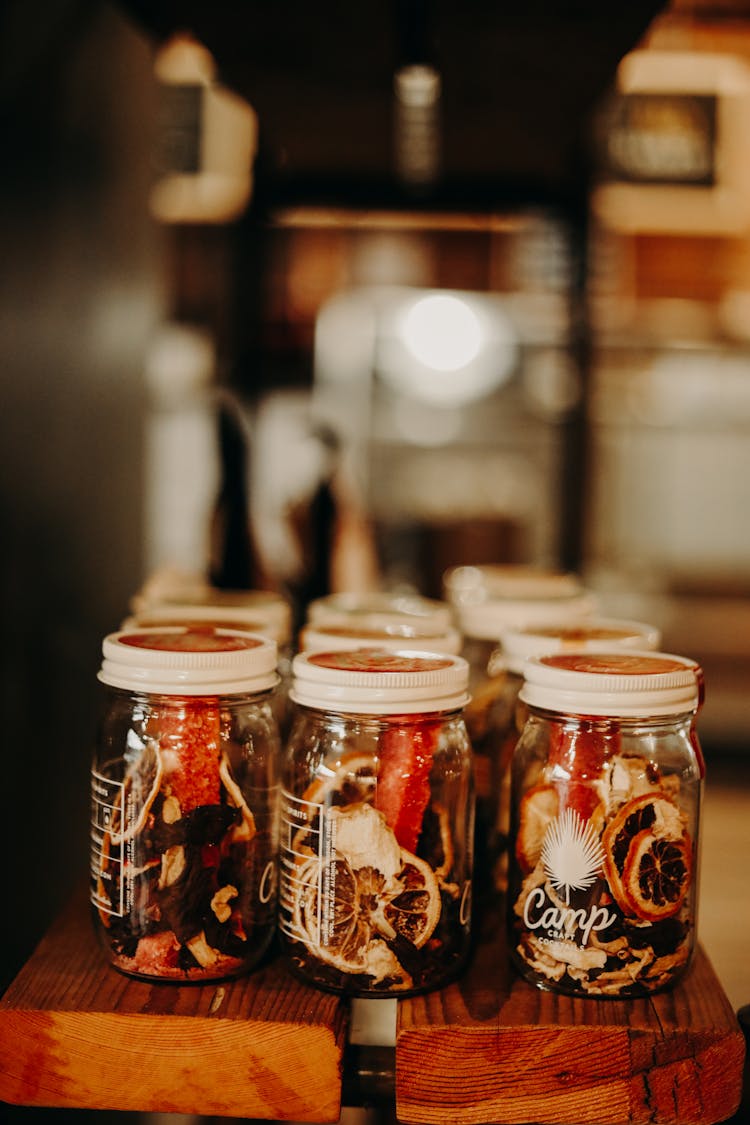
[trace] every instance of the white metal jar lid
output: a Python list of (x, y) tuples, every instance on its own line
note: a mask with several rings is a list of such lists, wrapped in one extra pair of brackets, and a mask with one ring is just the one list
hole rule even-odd
[(265, 633), (266, 628), (275, 630), (283, 641), (290, 637), (292, 612), (289, 602), (279, 593), (263, 590), (237, 590), (207, 587), (190, 591), (180, 591), (174, 594), (162, 594), (152, 598), (141, 597), (133, 600), (132, 612), (140, 618), (147, 616), (165, 619), (176, 613), (187, 616), (231, 616), (236, 620), (238, 614), (245, 619), (251, 618), (262, 625)]
[(318, 709), (347, 713), (376, 714), (413, 714), (457, 710), (468, 702), (469, 665), (462, 657), (407, 649), (394, 652), (373, 648), (297, 654), (292, 663), (292, 683), (289, 695), (293, 702)]
[(499, 642), (502, 632), (510, 628), (519, 628), (535, 624), (558, 625), (579, 620), (594, 613), (597, 605), (595, 595), (585, 591), (562, 593), (558, 596), (542, 597), (514, 597), (504, 598), (492, 596), (482, 602), (456, 606), (459, 628), (466, 637)]
[(270, 612), (252, 606), (221, 604), (217, 605), (185, 602), (150, 605), (124, 620), (121, 627), (125, 631), (141, 627), (161, 627), (165, 625), (172, 625), (195, 629), (217, 628), (252, 632), (268, 637), (282, 647), (289, 642), (291, 634), (291, 611), (287, 606), (283, 616), (276, 607)]
[(458, 630), (451, 626), (438, 627), (405, 621), (403, 616), (396, 614), (373, 617), (345, 623), (309, 623), (300, 631), (299, 646), (301, 651), (340, 651), (356, 648), (379, 648), (395, 651), (407, 648), (429, 652), (459, 654), (462, 646), (462, 639)]
[(483, 564), (479, 565), (460, 565), (449, 568), (443, 575), (443, 594), (451, 604), (460, 605), (470, 604), (490, 598), (542, 599), (563, 597), (582, 592), (583, 586), (580, 577), (574, 573), (525, 564)]
[(697, 710), (703, 700), (703, 677), (701, 667), (689, 658), (667, 653), (637, 650), (604, 653), (586, 652), (553, 654), (529, 659), (524, 666), (525, 681), (520, 692), (520, 698), (531, 706), (571, 715), (622, 718), (645, 718), (680, 714)]
[(333, 622), (341, 624), (362, 618), (391, 617), (396, 614), (421, 625), (440, 628), (453, 624), (453, 611), (447, 603), (417, 594), (403, 594), (384, 592), (359, 593), (355, 592), (341, 592), (313, 600), (307, 608), (307, 621), (316, 625)]
[(201, 630), (165, 626), (121, 631), (106, 636), (102, 645), (103, 661), (97, 678), (105, 684), (131, 691), (182, 696), (252, 694), (268, 690), (277, 684), (277, 645), (272, 639), (246, 632), (219, 629)]
[(571, 622), (552, 624), (547, 623), (503, 630), (500, 639), (501, 646), (500, 663), (514, 673), (522, 674), (525, 661), (534, 656), (542, 656), (560, 652), (593, 651), (604, 652), (623, 649), (634, 649), (654, 651), (659, 647), (661, 636), (659, 628), (646, 623), (616, 618), (590, 617)]

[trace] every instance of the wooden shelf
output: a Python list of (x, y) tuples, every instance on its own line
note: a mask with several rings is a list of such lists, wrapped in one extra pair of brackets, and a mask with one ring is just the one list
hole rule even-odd
[[(347, 1002), (297, 983), (278, 961), (232, 983), (198, 986), (153, 985), (128, 979), (108, 967), (98, 947), (84, 900), (76, 900), (58, 920), (0, 1001), (0, 1099), (14, 1104), (166, 1112), (327, 1122), (339, 1120), (349, 1013)], [(689, 974), (675, 990), (638, 1001), (575, 999), (537, 990), (516, 978), (509, 967), (498, 917), (488, 920), (471, 965), (459, 981), (440, 991), (398, 1002), (395, 1058), (396, 1111), (400, 1122), (439, 1125), (534, 1122), (558, 1125), (711, 1125), (728, 1119), (740, 1101), (745, 1045), (738, 1021), (703, 950), (699, 950)]]
[(399, 1122), (473, 1125), (482, 1122), (549, 1125), (712, 1125), (733, 1115), (741, 1098), (745, 1044), (739, 1023), (704, 951), (700, 947), (688, 974), (674, 990), (639, 1000), (579, 999), (539, 990), (519, 979), (509, 967), (500, 922), (490, 918), (470, 969), (460, 981), (439, 992), (400, 1002), (396, 1044), (396, 1103)]
[(347, 1006), (334, 996), (308, 988), (292, 979), (277, 961), (240, 980), (222, 984), (177, 986), (130, 980), (108, 966), (96, 941), (85, 901), (76, 900), (56, 923), (0, 1001), (0, 1099), (14, 1104), (180, 1113), (321, 1122), (337, 1121), (340, 1112), (343, 1052), (346, 1038)]

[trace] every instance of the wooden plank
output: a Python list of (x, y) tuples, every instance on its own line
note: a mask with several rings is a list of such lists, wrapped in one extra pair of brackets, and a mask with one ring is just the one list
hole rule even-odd
[(688, 975), (673, 991), (636, 1000), (574, 998), (540, 990), (517, 978), (509, 967), (499, 912), (487, 925), (470, 968), (459, 981), (435, 993), (400, 1002), (396, 1041), (396, 1105), (399, 1122), (423, 1125), (525, 1125), (713, 1125), (728, 1118), (739, 1105), (745, 1046), (737, 1019), (703, 950), (699, 948)]
[(0, 1001), (0, 1100), (24, 1105), (183, 1113), (334, 1123), (340, 1116), (342, 1063), (347, 1021), (346, 1007), (337, 998), (297, 983), (277, 960), (238, 981), (207, 985), (152, 984), (128, 979), (108, 966), (95, 938), (84, 899), (73, 902), (49, 932)]

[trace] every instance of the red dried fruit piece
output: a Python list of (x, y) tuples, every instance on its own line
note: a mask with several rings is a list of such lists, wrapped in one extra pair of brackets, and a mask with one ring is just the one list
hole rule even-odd
[(600, 800), (593, 783), (602, 777), (605, 763), (620, 750), (620, 732), (616, 727), (604, 730), (585, 724), (551, 723), (548, 764), (552, 767), (551, 779), (557, 787), (561, 800), (561, 807), (569, 807), (577, 811), (584, 821), (590, 819)]
[(220, 712), (218, 702), (214, 700), (196, 699), (175, 703), (161, 710), (156, 718), (156, 726), (164, 769), (163, 789), (177, 799), (183, 815), (200, 806), (220, 804), (221, 788), (219, 769), (221, 757)]
[(148, 975), (170, 974), (178, 968), (180, 948), (180, 944), (173, 931), (167, 930), (159, 933), (144, 936), (139, 940), (134, 956), (130, 962), (131, 967), (136, 971)]
[(378, 752), (379, 764), (375, 806), (383, 813), (388, 824), (392, 829), (400, 846), (410, 852), (415, 852), (422, 825), (424, 814), (430, 798), (429, 778), (439, 733), (439, 723), (392, 725), (381, 736)]

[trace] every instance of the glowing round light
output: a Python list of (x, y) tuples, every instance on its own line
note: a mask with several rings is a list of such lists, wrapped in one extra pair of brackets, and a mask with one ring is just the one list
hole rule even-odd
[(478, 355), (482, 341), (481, 325), (474, 311), (462, 300), (451, 295), (435, 294), (420, 298), (412, 305), (405, 318), (402, 331), (405, 344), (414, 357), (425, 366), (437, 371), (457, 371), (472, 362)]

